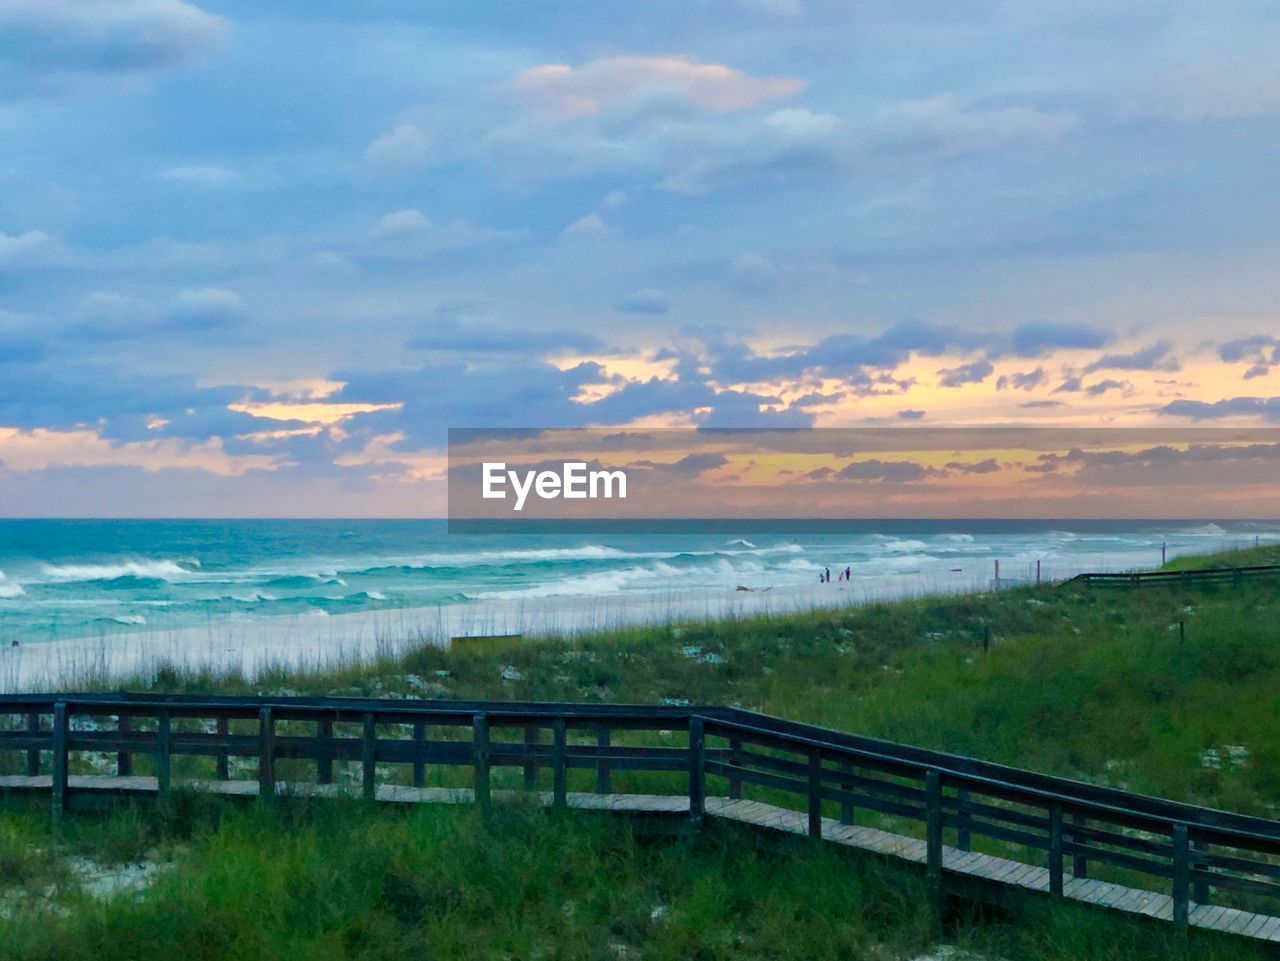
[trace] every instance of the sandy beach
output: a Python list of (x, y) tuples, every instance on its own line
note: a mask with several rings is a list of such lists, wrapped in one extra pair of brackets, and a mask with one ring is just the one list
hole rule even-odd
[(529, 637), (566, 636), (641, 625), (688, 623), (765, 614), (783, 615), (820, 608), (832, 608), (930, 593), (958, 593), (988, 588), (991, 580), (968, 574), (928, 581), (892, 576), (861, 579), (848, 586), (839, 583), (776, 587), (767, 590), (703, 589), (637, 595), (528, 597), (324, 616), (315, 613), (248, 620), (220, 619), (204, 626), (165, 630), (128, 630), (0, 648), (0, 691), (64, 689), (147, 673), (162, 664), (255, 676), (266, 667), (320, 668), (367, 660), (423, 644), (449, 644), (453, 638), (506, 634)]

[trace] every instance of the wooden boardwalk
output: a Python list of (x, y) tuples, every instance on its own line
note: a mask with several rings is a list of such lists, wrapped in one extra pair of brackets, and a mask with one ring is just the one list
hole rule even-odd
[[(1090, 905), (1170, 924), (1280, 943), (1280, 821), (1221, 811), (794, 722), (735, 708), (682, 705), (646, 706), (557, 703), (84, 693), (0, 695), (0, 752), (13, 775), (0, 777), (0, 792), (46, 794), (54, 816), (111, 797), (161, 797), (180, 787), (229, 798), (358, 796), (393, 804), (533, 804), (634, 814), (682, 829), (716, 817), (921, 866), (931, 910), (939, 915), (948, 896), (1000, 902), (1013, 892)], [(463, 785), (455, 788), (426, 787), (432, 779)]]
[(1240, 585), (1246, 580), (1280, 577), (1280, 565), (1259, 565), (1246, 567), (1120, 572), (1088, 572), (1079, 574), (1062, 583), (1122, 587), (1135, 587), (1152, 585), (1179, 586), (1214, 584)]
[[(964, 878), (1006, 890), (1048, 895), (1051, 875), (1047, 868), (943, 845), (942, 872), (950, 878)], [(1062, 896), (1071, 901), (1156, 920), (1173, 921), (1172, 896), (1089, 878), (1078, 878), (1066, 874)], [(884, 857), (924, 865), (928, 859), (927, 842), (872, 827), (850, 825), (833, 818), (821, 818), (820, 840)], [(807, 813), (750, 800), (711, 796), (704, 799), (704, 815), (791, 835), (806, 836), (811, 832)], [(678, 795), (565, 792), (567, 808), (626, 814), (689, 816), (690, 798)], [(1187, 923), (1192, 927), (1280, 944), (1280, 917), (1219, 906), (1191, 904)], [(91, 795), (123, 797), (156, 797), (159, 792), (158, 778), (144, 776), (70, 775), (68, 788)], [(416, 787), (379, 783), (374, 792), (375, 801), (396, 804), (474, 804), (476, 792), (470, 788)], [(200, 780), (174, 781), (173, 787), (226, 797), (257, 798), (260, 792), (258, 780)], [(312, 782), (276, 782), (275, 789), (278, 796), (313, 798), (360, 797), (360, 785), (317, 784)], [(52, 776), (0, 776), (0, 792), (48, 794), (52, 788)], [(496, 804), (537, 804), (548, 807), (555, 803), (555, 792), (493, 790), (491, 797)]]

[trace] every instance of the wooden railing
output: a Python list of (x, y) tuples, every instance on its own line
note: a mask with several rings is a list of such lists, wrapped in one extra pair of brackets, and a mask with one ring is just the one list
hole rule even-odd
[(1280, 565), (1261, 565), (1247, 567), (1149, 571), (1121, 573), (1108, 572), (1104, 573), (1097, 572), (1081, 573), (1063, 583), (1082, 583), (1087, 585), (1128, 586), (1222, 583), (1238, 584), (1247, 579), (1280, 575)]
[(1062, 898), (1066, 880), (1094, 877), (1172, 895), (1172, 922), (1185, 928), (1192, 905), (1215, 904), (1280, 915), (1280, 822), (1214, 810), (726, 708), (369, 699), (66, 694), (0, 696), (0, 747), (0, 780), (10, 785), (47, 777), (54, 812), (59, 815), (76, 800), (79, 771), (122, 779), (149, 777), (160, 795), (190, 782), (257, 781), (257, 795), (269, 798), (307, 784), (333, 784), (336, 766), (367, 796), (429, 783), (471, 789), (478, 805), (490, 804), (496, 790), (536, 789), (549, 778), (552, 804), (564, 805), (571, 791), (685, 796), (695, 825), (708, 815), (709, 799), (753, 799), (807, 815), (808, 834), (820, 839), (832, 822), (872, 826), (923, 841), (928, 885), (940, 904), (944, 887), (944, 849), (989, 853), (1048, 869), (1048, 895)]

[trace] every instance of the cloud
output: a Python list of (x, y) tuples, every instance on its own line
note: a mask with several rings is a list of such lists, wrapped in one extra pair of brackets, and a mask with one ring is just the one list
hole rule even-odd
[(78, 78), (95, 75), (130, 74), (169, 68), (188, 62), (211, 50), (227, 31), (226, 21), (182, 0), (7, 0), (0, 4), (0, 45), (6, 49), (6, 57), (20, 72), (14, 85), (27, 92), (50, 92)]
[(1001, 468), (994, 458), (988, 458), (979, 462), (951, 462), (946, 465), (947, 470), (967, 474), (986, 474), (999, 472)]
[(728, 458), (721, 454), (709, 453), (689, 454), (671, 463), (656, 462), (649, 460), (635, 462), (632, 466), (644, 467), (656, 471), (686, 477), (690, 477), (725, 466), (729, 463)]
[(973, 383), (980, 383), (986, 380), (994, 371), (993, 365), (985, 359), (950, 369), (943, 369), (938, 371), (940, 386), (954, 388)]
[(169, 436), (201, 440), (213, 437), (231, 438), (270, 426), (303, 426), (265, 420), (229, 409), (229, 405), (254, 397), (254, 388), (230, 386), (200, 387), (189, 376), (148, 374), (95, 361), (81, 361), (62, 353), (50, 355), (47, 361), (7, 367), (0, 379), (0, 424), (29, 431), (44, 429), (64, 431), (89, 426), (104, 438), (115, 440), (134, 440)]
[(908, 461), (884, 461), (877, 459), (851, 462), (834, 474), (836, 478), (842, 480), (860, 480), (896, 483), (917, 481), (939, 474), (936, 469)]
[(1086, 388), (1085, 391), (1089, 396), (1102, 396), (1113, 390), (1128, 394), (1132, 392), (1132, 384), (1128, 381), (1109, 378), (1094, 383)]
[(379, 220), (371, 232), (375, 238), (383, 239), (410, 236), (418, 236), (429, 231), (432, 226), (431, 221), (417, 209), (403, 209), (385, 215)]
[(677, 194), (700, 195), (761, 178), (784, 178), (808, 170), (829, 170), (845, 166), (848, 146), (840, 136), (841, 126), (839, 118), (832, 114), (813, 112), (806, 108), (787, 108), (772, 112), (762, 119), (754, 117), (730, 129), (684, 128), (682, 137), (672, 140), (669, 130), (663, 133), (662, 145), (677, 169), (659, 182), (661, 189)]
[(461, 220), (445, 224), (435, 224), (425, 215), (412, 207), (385, 214), (373, 227), (360, 253), (380, 259), (398, 261), (420, 260), (445, 251), (478, 246), (491, 242), (511, 240), (521, 236), (519, 232), (499, 230), (477, 226)]
[(1074, 129), (1078, 122), (1072, 113), (1043, 111), (1024, 106), (1010, 106), (983, 108), (966, 104), (950, 93), (928, 98), (904, 101), (881, 111), (871, 147), (877, 153), (895, 155), (922, 155), (942, 157), (990, 151), (1016, 145), (1041, 145), (1055, 142)]
[(165, 310), (162, 318), (164, 325), (171, 329), (190, 331), (210, 331), (239, 326), (247, 317), (242, 299), (235, 292), (224, 288), (208, 287), (210, 288), (184, 289), (175, 294)]
[(199, 164), (195, 165), (170, 167), (161, 171), (159, 175), (162, 179), (172, 182), (202, 187), (216, 187), (231, 184), (239, 179), (239, 175), (234, 169), (214, 164)]
[(1273, 367), (1280, 367), (1280, 339), (1270, 335), (1255, 335), (1223, 343), (1219, 348), (1219, 355), (1223, 361), (1231, 363), (1244, 361), (1250, 364), (1243, 376), (1246, 381), (1268, 375)]
[(1174, 346), (1167, 340), (1162, 340), (1129, 354), (1107, 354), (1085, 367), (1085, 374), (1103, 370), (1125, 370), (1174, 372), (1180, 370), (1180, 365), (1176, 357), (1170, 356)]
[(230, 452), (222, 439), (214, 437), (195, 443), (169, 437), (115, 443), (93, 430), (56, 431), (41, 428), (28, 431), (0, 426), (0, 471), (26, 473), (69, 467), (135, 467), (150, 472), (165, 470), (195, 470), (223, 477), (240, 477), (251, 471), (273, 471), (283, 466), (282, 458), (272, 454), (240, 454)]
[(1058, 407), (1067, 406), (1064, 402), (1055, 400), (1037, 400), (1020, 403), (1019, 408), (1030, 409), (1053, 408)]
[(834, 334), (813, 345), (771, 355), (761, 355), (722, 329), (709, 327), (686, 328), (684, 333), (697, 338), (703, 345), (702, 358), (687, 358), (680, 371), (691, 376), (701, 362), (712, 368), (713, 374), (723, 381), (749, 383), (781, 379), (797, 379), (816, 374), (840, 379), (856, 393), (900, 392), (907, 384), (886, 377), (886, 372), (906, 362), (914, 355), (929, 356), (971, 351), (993, 340), (989, 335), (950, 326), (915, 322), (903, 322), (892, 326), (877, 335)]
[(371, 142), (364, 151), (363, 162), (367, 169), (377, 174), (389, 176), (402, 176), (413, 172), (423, 167), (431, 157), (432, 145), (428, 137), (417, 127), (411, 124), (401, 124)]
[(12, 235), (0, 232), (0, 273), (30, 269), (37, 269), (63, 265), (71, 261), (70, 254), (61, 242), (44, 231), (31, 230), (20, 234)]
[(1155, 478), (1165, 490), (1178, 485), (1194, 485), (1203, 488), (1221, 487), (1225, 482), (1231, 485), (1272, 484), (1275, 476), (1276, 462), (1280, 460), (1280, 443), (1221, 444), (1207, 443), (1192, 443), (1185, 447), (1162, 444), (1138, 450), (1091, 450), (1071, 449), (1066, 454), (1050, 453), (1038, 455), (1039, 464), (1026, 467), (1027, 471), (1043, 473), (1071, 470), (1078, 482), (1092, 485), (1123, 486), (1131, 485), (1150, 486)]
[(915, 409), (903, 409), (896, 412), (896, 417), (903, 420), (915, 421), (923, 419), (926, 415), (926, 411)]
[(665, 314), (669, 308), (665, 292), (659, 289), (647, 288), (635, 292), (617, 305), (617, 310), (624, 313), (629, 313), (658, 315)]
[(1038, 367), (1034, 370), (1027, 372), (1016, 372), (1006, 375), (1001, 375), (998, 379), (996, 384), (997, 390), (1014, 389), (1030, 391), (1043, 384), (1047, 379), (1046, 373), (1042, 367)]
[(1009, 350), (1016, 356), (1027, 357), (1041, 356), (1059, 349), (1095, 349), (1104, 346), (1111, 338), (1107, 332), (1087, 325), (1043, 322), (1033, 322), (1019, 325), (1013, 331)]
[(1225, 342), (1219, 346), (1219, 357), (1226, 362), (1246, 361), (1256, 362), (1264, 358), (1266, 348), (1274, 348), (1280, 351), (1280, 339), (1270, 335), (1261, 334)]
[(574, 221), (564, 228), (563, 232), (565, 236), (600, 236), (607, 232), (607, 227), (603, 219), (598, 214), (590, 213)]
[(592, 60), (578, 67), (561, 64), (548, 64), (525, 70), (517, 76), (513, 88), (534, 109), (557, 118), (566, 119), (596, 114), (612, 104), (645, 95), (674, 97), (712, 112), (734, 112), (795, 95), (805, 88), (805, 82), (791, 78), (756, 78), (724, 64), (704, 63), (684, 57), (617, 56)]
[(1270, 422), (1280, 422), (1280, 397), (1267, 398), (1250, 396), (1243, 396), (1211, 402), (1207, 402), (1185, 399), (1175, 400), (1158, 409), (1157, 413), (1172, 416), (1186, 417), (1195, 420), (1209, 420), (1233, 417), (1258, 417)]

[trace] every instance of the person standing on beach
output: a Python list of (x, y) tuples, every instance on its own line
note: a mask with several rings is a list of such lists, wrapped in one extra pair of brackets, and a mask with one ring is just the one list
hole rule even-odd
[(825, 578), (825, 583), (830, 583), (830, 571), (829, 567), (826, 567), (824, 576)]
[(851, 582), (852, 577), (851, 572), (851, 567), (847, 566), (844, 573), (844, 578), (846, 582)]

